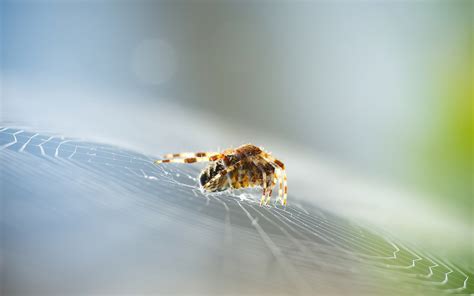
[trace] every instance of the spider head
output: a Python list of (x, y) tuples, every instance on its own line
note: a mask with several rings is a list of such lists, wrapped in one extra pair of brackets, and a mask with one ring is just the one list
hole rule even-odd
[[(217, 161), (212, 163), (208, 166), (202, 170), (199, 180), (200, 180), (200, 184), (202, 187), (210, 181), (221, 171), (225, 168), (225, 167), (222, 161)], [(216, 187), (208, 188), (208, 189), (213, 192), (222, 191), (226, 189), (221, 187), (223, 186), (214, 186)]]

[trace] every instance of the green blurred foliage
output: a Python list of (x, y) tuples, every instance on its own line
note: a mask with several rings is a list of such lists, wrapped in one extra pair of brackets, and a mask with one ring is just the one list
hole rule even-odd
[(473, 113), (473, 89), (472, 64), (472, 58), (468, 56), (463, 70), (453, 74), (449, 71), (445, 71), (440, 83), (434, 85), (435, 89), (439, 90), (439, 97), (436, 104), (432, 106), (436, 120), (429, 133), (425, 139), (421, 141), (419, 174), (424, 185), (441, 203), (455, 209), (467, 222), (473, 224), (473, 148), (472, 142), (474, 133), (472, 117)]

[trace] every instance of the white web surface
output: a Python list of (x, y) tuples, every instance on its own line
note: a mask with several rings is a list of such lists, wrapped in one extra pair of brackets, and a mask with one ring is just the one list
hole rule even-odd
[[(473, 293), (472, 272), (463, 270), (450, 262), (417, 249), (369, 226), (361, 226), (299, 200), (290, 194), (288, 207), (259, 207), (253, 191), (239, 191), (214, 195), (203, 195), (197, 185), (198, 165), (153, 165), (154, 158), (117, 147), (3, 126), (0, 130), (0, 146), (3, 217), (2, 222), (3, 289), (7, 292), (65, 292), (63, 285), (79, 274), (85, 279), (81, 285), (67, 287), (73, 291), (114, 292), (116, 282), (126, 277), (130, 282), (119, 291), (138, 292), (229, 293), (284, 293), (311, 294), (316, 291), (330, 293), (408, 293), (424, 291), (447, 293)], [(98, 279), (89, 274), (92, 262), (103, 262)], [(74, 241), (87, 243), (71, 246), (63, 241), (65, 232)], [(33, 280), (46, 269), (55, 276), (42, 278), (41, 283)], [(63, 252), (57, 253), (58, 243), (67, 245)], [(136, 260), (124, 259), (138, 252)], [(65, 265), (71, 267), (69, 271), (58, 272)], [(122, 270), (116, 270), (116, 262), (122, 262)], [(111, 233), (105, 242), (102, 233)], [(23, 244), (41, 246), (30, 249)], [(186, 282), (186, 287), (171, 283)], [(78, 254), (85, 256), (83, 261), (77, 259)]]

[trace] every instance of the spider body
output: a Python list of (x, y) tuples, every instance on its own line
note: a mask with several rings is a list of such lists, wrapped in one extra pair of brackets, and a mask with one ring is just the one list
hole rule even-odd
[[(275, 172), (275, 168), (269, 164), (257, 166), (253, 162), (245, 161), (242, 163), (239, 169), (235, 169), (227, 173), (225, 169), (227, 167), (224, 160), (218, 160), (210, 164), (200, 172), (200, 184), (204, 190), (211, 192), (217, 192), (229, 189), (234, 189), (247, 188), (259, 186), (263, 188), (266, 181), (266, 187), (270, 188), (272, 184), (271, 183)], [(228, 165), (234, 165), (238, 162), (235, 158), (231, 158)], [(220, 172), (221, 176), (213, 182), (209, 182)]]
[(284, 206), (286, 204), (287, 196), (287, 180), (284, 164), (260, 148), (251, 144), (246, 144), (234, 149), (227, 149), (222, 152), (208, 152), (188, 153), (168, 154), (163, 157), (166, 159), (154, 161), (158, 164), (163, 163), (191, 163), (208, 161), (209, 163), (201, 172), (199, 178), (199, 182), (203, 190), (209, 192), (218, 192), (228, 190), (255, 187), (263, 187), (263, 192), (260, 204), (268, 204), (271, 198), (273, 188), (278, 182), (279, 186), (279, 199)]

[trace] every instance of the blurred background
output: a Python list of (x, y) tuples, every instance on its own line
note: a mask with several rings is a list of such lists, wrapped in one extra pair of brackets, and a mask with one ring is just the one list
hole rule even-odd
[(290, 191), (330, 210), (375, 224), (472, 267), (474, 245), (472, 114), (473, 110), (473, 1), (465, 1), (123, 1), (7, 1), (1, 1), (1, 120), (33, 126), (118, 144), (155, 155), (170, 152), (223, 148), (250, 142), (266, 147), (287, 163)]

